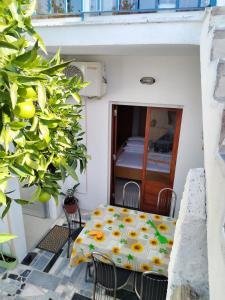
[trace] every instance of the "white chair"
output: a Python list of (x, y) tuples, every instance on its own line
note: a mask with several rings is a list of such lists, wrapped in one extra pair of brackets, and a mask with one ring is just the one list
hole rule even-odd
[(137, 209), (140, 209), (140, 187), (138, 183), (134, 181), (130, 181), (126, 183), (123, 188), (123, 206), (125, 207)]
[(174, 190), (170, 188), (165, 188), (161, 189), (158, 195), (157, 206), (157, 211), (160, 215), (160, 213), (164, 213), (168, 211), (170, 211), (169, 215), (170, 217), (174, 217), (175, 210), (177, 198), (177, 196)]

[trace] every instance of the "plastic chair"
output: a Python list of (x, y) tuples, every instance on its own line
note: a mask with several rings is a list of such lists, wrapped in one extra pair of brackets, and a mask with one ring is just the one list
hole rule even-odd
[(135, 291), (138, 298), (142, 300), (165, 300), (166, 298), (167, 291), (168, 279), (167, 277), (158, 273), (150, 271), (151, 272), (137, 273), (136, 272), (135, 279)]
[(117, 268), (115, 264), (109, 257), (104, 254), (97, 252), (92, 252), (92, 259), (94, 266), (94, 281), (93, 300), (104, 299), (116, 299), (117, 290), (122, 289), (126, 285), (131, 274), (131, 271), (125, 269)]
[(161, 214), (160, 213), (162, 212), (163, 214), (168, 211), (170, 211), (169, 215), (170, 217), (174, 217), (175, 210), (177, 198), (177, 196), (174, 190), (170, 188), (164, 188), (162, 189), (161, 189), (158, 195), (157, 206), (157, 213)]
[(130, 181), (126, 183), (123, 188), (123, 206), (126, 207), (130, 208), (139, 209), (140, 207), (140, 187), (138, 183), (134, 181)]

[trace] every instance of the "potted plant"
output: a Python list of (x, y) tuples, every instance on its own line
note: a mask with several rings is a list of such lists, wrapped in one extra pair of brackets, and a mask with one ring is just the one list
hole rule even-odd
[(134, 3), (132, 3), (128, 0), (123, 0), (121, 3), (121, 9), (124, 10), (128, 11), (132, 9), (134, 7)]
[(4, 252), (2, 249), (3, 244), (8, 242), (16, 237), (16, 236), (8, 234), (1, 234), (0, 237), (0, 243), (1, 247), (0, 252), (0, 267), (6, 269), (11, 270), (9, 269), (13, 269), (16, 267), (18, 260), (17, 262), (17, 258), (12, 255), (12, 254)]
[(77, 209), (77, 204), (78, 200), (76, 196), (75, 195), (76, 190), (80, 183), (76, 183), (71, 189), (68, 189), (66, 194), (62, 193), (64, 195), (65, 195), (64, 203), (64, 207), (66, 211), (70, 214), (75, 213)]

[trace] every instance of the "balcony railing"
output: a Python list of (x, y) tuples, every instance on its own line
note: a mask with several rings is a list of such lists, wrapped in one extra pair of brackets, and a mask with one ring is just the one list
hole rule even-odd
[(102, 15), (106, 14), (109, 15), (137, 13), (142, 13), (164, 11), (168, 10), (179, 11), (204, 10), (207, 7), (216, 6), (216, 0), (38, 0), (36, 14), (39, 15), (69, 15), (80, 16), (83, 18), (85, 14), (98, 15)]

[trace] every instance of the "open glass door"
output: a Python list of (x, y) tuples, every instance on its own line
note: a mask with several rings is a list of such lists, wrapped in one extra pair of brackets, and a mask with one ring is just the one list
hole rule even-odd
[[(144, 156), (142, 184), (142, 203), (141, 207), (143, 211), (156, 212), (158, 194), (161, 189), (166, 187), (173, 188), (174, 177), (175, 173), (177, 155), (180, 131), (181, 120), (182, 114), (182, 110), (178, 109), (162, 108), (151, 108), (149, 107), (147, 111), (145, 137)], [(161, 214), (168, 215), (170, 211), (162, 211)]]

